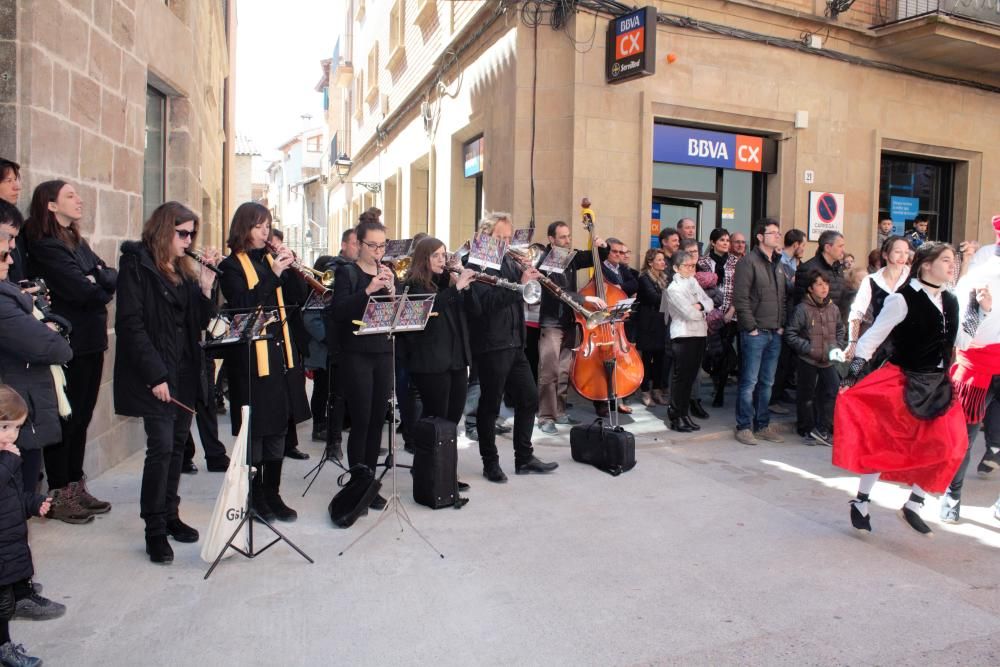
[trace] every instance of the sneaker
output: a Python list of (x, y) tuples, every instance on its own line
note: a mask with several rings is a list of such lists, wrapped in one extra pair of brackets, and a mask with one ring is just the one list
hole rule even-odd
[(556, 427), (554, 422), (550, 420), (541, 420), (538, 425), (539, 430), (544, 433), (549, 434), (557, 434), (558, 430)]
[(497, 420), (495, 428), (495, 435), (503, 435), (511, 433), (513, 429), (511, 426), (508, 426), (505, 420)]
[(776, 432), (771, 425), (765, 427), (754, 432), (754, 436), (759, 439), (777, 443), (781, 443), (785, 441), (783, 437)]
[(958, 523), (960, 516), (961, 500), (953, 498), (947, 493), (941, 497), (940, 506), (940, 520), (944, 523), (954, 524)]
[(109, 512), (112, 506), (108, 502), (99, 500), (90, 494), (86, 486), (85, 478), (75, 483), (77, 488), (77, 494), (81, 507), (95, 514), (101, 514)]
[(65, 614), (66, 608), (65, 606), (42, 596), (33, 591), (29, 596), (16, 601), (14, 619), (27, 620), (49, 620), (61, 617)]
[(572, 417), (567, 414), (563, 414), (555, 419), (555, 423), (559, 425), (577, 425), (581, 423), (580, 420), (576, 419)]
[(803, 435), (799, 434), (802, 439), (802, 444), (809, 446), (815, 446), (820, 444), (812, 435), (808, 434)]
[(6, 667), (39, 667), (42, 663), (41, 659), (27, 655), (23, 645), (16, 645), (9, 641), (0, 646), (0, 663)]
[(738, 429), (735, 433), (735, 437), (737, 441), (745, 445), (756, 445), (760, 443), (755, 438), (753, 432), (749, 429)]
[(75, 492), (75, 487), (69, 486), (51, 491), (52, 502), (46, 518), (57, 520), (72, 524), (85, 524), (94, 520), (94, 513), (81, 507)]
[(821, 428), (816, 427), (808, 434), (820, 444), (825, 446), (832, 447), (832, 436)]
[(790, 414), (790, 410), (779, 404), (775, 403), (768, 406), (769, 411), (775, 414), (782, 415), (786, 415)]
[(478, 441), (478, 432), (477, 427), (473, 426), (474, 427), (467, 427), (465, 432), (466, 438), (472, 441)]

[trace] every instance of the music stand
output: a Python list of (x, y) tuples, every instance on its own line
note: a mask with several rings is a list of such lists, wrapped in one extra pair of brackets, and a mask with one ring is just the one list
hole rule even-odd
[[(219, 312), (234, 314), (233, 323), (228, 334), (218, 339), (202, 343), (204, 348), (209, 349), (242, 344), (246, 347), (248, 404), (247, 417), (248, 439), (246, 451), (246, 462), (248, 469), (248, 489), (246, 501), (246, 509), (239, 523), (216, 557), (204, 577), (206, 581), (230, 548), (247, 559), (253, 559), (278, 542), (282, 540), (310, 563), (315, 563), (308, 555), (256, 511), (253, 504), (253, 478), (258, 472), (252, 462), (251, 428), (252, 410), (252, 347), (257, 341), (274, 339), (272, 335), (266, 333), (266, 327), (276, 322), (283, 324), (278, 314), (279, 310), (264, 311), (262, 306), (250, 309), (236, 309), (224, 310)], [(261, 522), (277, 536), (270, 542), (258, 550), (254, 546), (254, 520)], [(235, 545), (235, 541), (245, 525), (247, 526), (247, 548), (243, 549)], [(284, 364), (284, 354), (281, 357)]]
[[(410, 296), (407, 287), (401, 296), (384, 295), (370, 296), (360, 328), (354, 335), (385, 335), (390, 339), (392, 350), (392, 368), (395, 369), (395, 336), (399, 333), (417, 332), (424, 330), (433, 310), (435, 294), (420, 294)], [(379, 526), (392, 512), (395, 516), (403, 533), (403, 521), (443, 560), (444, 555), (414, 526), (399, 498), (397, 486), (395, 456), (396, 436), (394, 424), (389, 425), (389, 452), (386, 466), (392, 468), (392, 491), (386, 506), (374, 524), (367, 529), (337, 555), (342, 555)], [(390, 413), (395, 415), (397, 406), (396, 397), (395, 374), (394, 370), (389, 400)]]

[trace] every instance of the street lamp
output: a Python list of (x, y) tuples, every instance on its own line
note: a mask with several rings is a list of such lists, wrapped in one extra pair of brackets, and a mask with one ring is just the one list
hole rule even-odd
[(381, 184), (377, 182), (371, 182), (349, 181), (345, 180), (353, 166), (353, 162), (345, 153), (341, 153), (334, 162), (335, 167), (338, 177), (342, 183), (352, 183), (363, 187), (372, 193), (381, 193)]

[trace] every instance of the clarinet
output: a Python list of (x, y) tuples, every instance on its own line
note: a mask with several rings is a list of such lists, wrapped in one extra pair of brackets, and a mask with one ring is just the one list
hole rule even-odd
[(201, 265), (207, 268), (219, 276), (223, 275), (223, 271), (214, 265), (205, 260), (203, 256), (189, 249), (184, 251), (187, 256), (193, 259)]

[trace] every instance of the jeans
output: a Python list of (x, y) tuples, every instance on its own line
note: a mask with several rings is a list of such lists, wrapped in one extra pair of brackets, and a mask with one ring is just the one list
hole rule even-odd
[(839, 377), (834, 367), (819, 368), (799, 358), (797, 364), (797, 375), (798, 381), (796, 398), (797, 404), (797, 430), (799, 435), (807, 436), (817, 424), (825, 433), (830, 433), (832, 426), (834, 402), (839, 388)]
[(751, 429), (755, 431), (763, 429), (769, 425), (770, 415), (768, 406), (782, 342), (782, 336), (774, 330), (758, 330), (757, 336), (752, 336), (746, 331), (740, 330), (741, 353), (736, 414), (737, 430)]
[(172, 417), (145, 417), (143, 421), (147, 438), (147, 445), (140, 491), (140, 515), (146, 523), (146, 536), (165, 535), (167, 521), (177, 518), (179, 502), (178, 489), (184, 450), (191, 424), (191, 414), (176, 407)]

